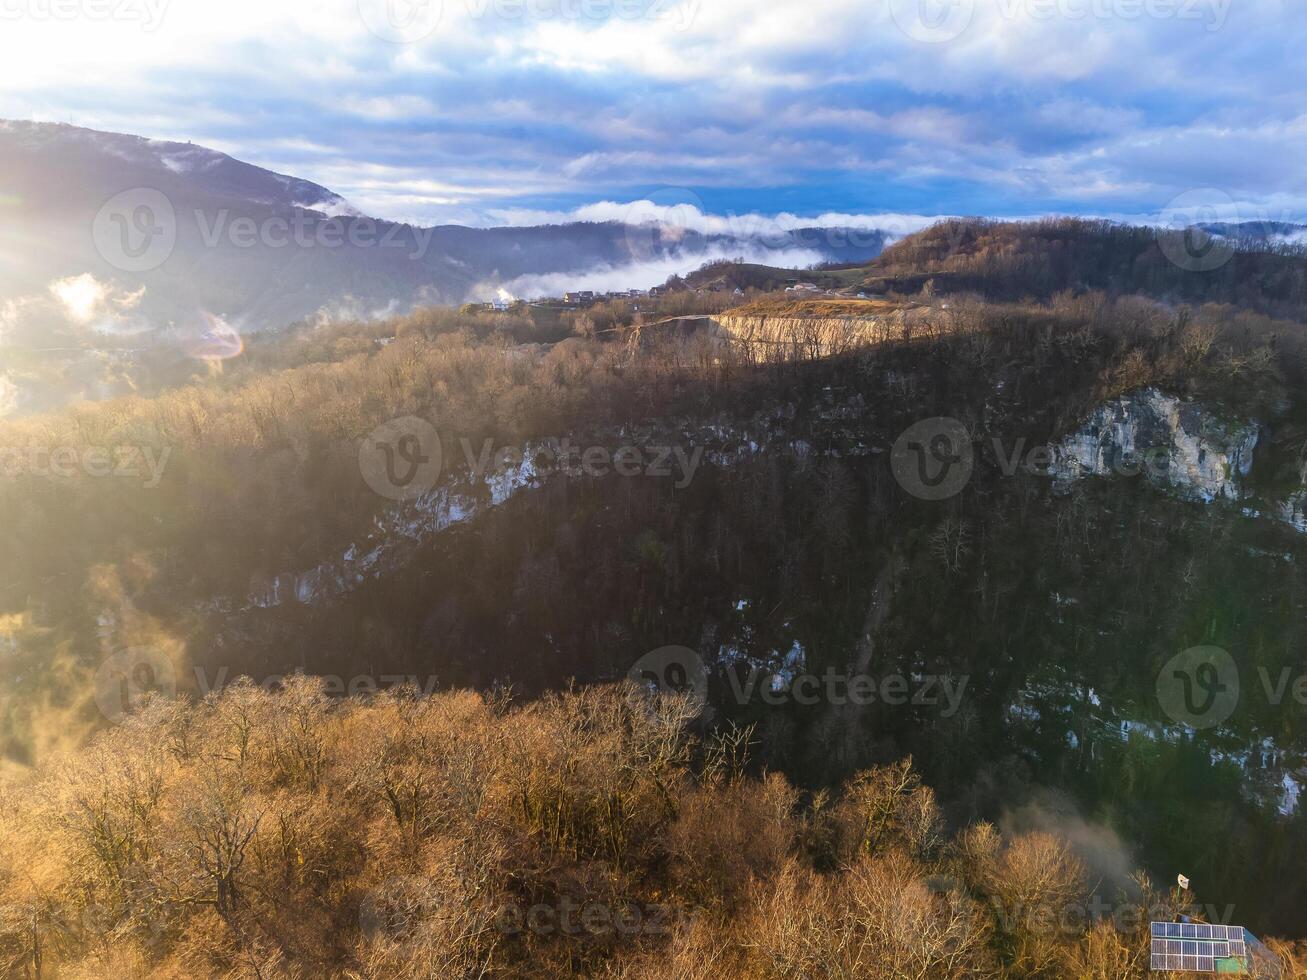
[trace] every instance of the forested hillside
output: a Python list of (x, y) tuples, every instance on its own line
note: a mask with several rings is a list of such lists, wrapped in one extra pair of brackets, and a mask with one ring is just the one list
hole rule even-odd
[(974, 292), (991, 299), (1016, 300), (1026, 297), (1045, 299), (1065, 290), (1102, 290), (1117, 294), (1142, 293), (1172, 302), (1237, 304), (1267, 314), (1301, 320), (1307, 305), (1307, 258), (1300, 247), (1278, 247), (1213, 236), (1197, 228), (1159, 230), (1104, 221), (1062, 219), (1032, 223), (961, 220), (945, 221), (895, 244), (870, 264), (864, 285), (871, 290), (915, 293), (928, 283), (934, 292)]
[[(1296, 789), (1307, 776), (1307, 704), (1261, 698), (1257, 678), (1296, 678), (1307, 624), (1302, 501), (1307, 500), (1307, 347), (1292, 296), (1184, 304), (1124, 282), (1134, 238), (1103, 228), (970, 226), (955, 249), (936, 228), (887, 252), (882, 275), (916, 264), (933, 287), (872, 302), (689, 290), (668, 295), (654, 316), (620, 299), (557, 311), (448, 309), (261, 340), (224, 364), (143, 394), (0, 423), (7, 546), (0, 556), (0, 747), (4, 755), (0, 942), (14, 974), (33, 976), (875, 976), (888, 960), (911, 976), (1142, 977), (1148, 962), (1137, 907), (1186, 901), (1269, 936), (1303, 937), (1307, 885), (1282, 871), (1307, 861), (1307, 818)], [(805, 343), (754, 345), (714, 325), (737, 302), (750, 311), (857, 306), (884, 320), (878, 341), (823, 352)], [(1224, 725), (1195, 732), (1159, 703), (1158, 679), (1178, 652), (1203, 644), (1230, 652), (1247, 695)], [(914, 425), (943, 417), (957, 424), (974, 462), (965, 485), (934, 499), (903, 477), (898, 446)], [(1171, 460), (1162, 475), (1041, 467), (1030, 452), (1121, 443), (1125, 433)], [(417, 457), (399, 440), (391, 452), (437, 466), (417, 492), (390, 492), (365, 452), (390, 425), (416, 421), (435, 434)], [(829, 675), (872, 677), (881, 700), (803, 699), (803, 682)], [(671, 701), (622, 685), (670, 648), (679, 657)], [(1136, 869), (1156, 883), (1191, 874), (1196, 893), (1176, 896), (1131, 879)], [(543, 906), (535, 924), (500, 918)]]
[(332, 700), (316, 682), (302, 679), (273, 694), (240, 684), (193, 707), (155, 702), (71, 759), (48, 765), (0, 794), (0, 959), (9, 976), (172, 977), (544, 978), (586, 976), (657, 980), (903, 976), (939, 978), (1076, 977), (1110, 980), (1147, 975), (1148, 919), (1197, 912), (1138, 876), (1118, 892), (1107, 888), (1064, 839), (1046, 832), (1001, 833), (985, 822), (950, 833), (931, 789), (922, 785), (910, 762), (865, 770), (833, 792), (806, 793), (750, 764), (751, 730), (725, 729), (702, 739), (687, 730), (693, 712), (683, 699), (652, 699), (633, 688), (593, 688), (524, 704), (457, 691), (425, 699), (405, 690), (367, 702)]

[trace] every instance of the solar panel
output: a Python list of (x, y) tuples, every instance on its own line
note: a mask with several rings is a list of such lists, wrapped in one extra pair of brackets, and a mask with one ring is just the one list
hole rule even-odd
[(1225, 940), (1176, 940), (1154, 937), (1152, 947), (1155, 952), (1171, 955), (1210, 955), (1225, 958), (1235, 955), (1231, 943)]
[(1150, 927), (1151, 939), (1150, 962), (1151, 970), (1159, 972), (1180, 971), (1208, 973), (1243, 973), (1252, 966), (1243, 927), (1197, 923), (1153, 922)]

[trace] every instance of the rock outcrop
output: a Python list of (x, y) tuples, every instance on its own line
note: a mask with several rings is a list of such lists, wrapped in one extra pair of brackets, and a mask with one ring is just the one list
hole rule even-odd
[(723, 314), (715, 318), (716, 325), (732, 340), (758, 349), (763, 358), (784, 357), (817, 358), (830, 356), (856, 348), (906, 338), (908, 334), (902, 313), (879, 316), (840, 316), (820, 317)]
[(1240, 500), (1248, 494), (1244, 479), (1249, 474), (1261, 427), (1256, 421), (1223, 418), (1199, 403), (1164, 394), (1156, 388), (1148, 388), (1099, 405), (1078, 431), (1066, 437), (1054, 449), (1052, 468), (1055, 479), (1064, 483), (1090, 476), (1121, 475), (1143, 477), (1185, 499), (1209, 502), (1219, 499)]

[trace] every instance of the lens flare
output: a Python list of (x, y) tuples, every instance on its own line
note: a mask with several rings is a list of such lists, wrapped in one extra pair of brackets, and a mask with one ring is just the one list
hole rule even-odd
[(243, 353), (243, 340), (238, 330), (222, 318), (201, 310), (201, 326), (185, 339), (185, 347), (189, 356), (198, 359), (212, 361), (221, 361), (233, 358)]

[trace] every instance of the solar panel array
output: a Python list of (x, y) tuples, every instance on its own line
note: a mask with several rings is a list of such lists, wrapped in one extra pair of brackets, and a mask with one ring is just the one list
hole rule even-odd
[(1151, 926), (1151, 970), (1158, 971), (1218, 972), (1217, 960), (1237, 959), (1241, 965), (1247, 965), (1247, 950), (1244, 928), (1237, 926), (1213, 925), (1197, 923), (1154, 922)]

